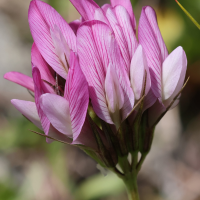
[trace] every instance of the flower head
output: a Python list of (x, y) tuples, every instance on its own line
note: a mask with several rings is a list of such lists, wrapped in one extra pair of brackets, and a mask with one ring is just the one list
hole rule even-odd
[[(77, 20), (69, 24), (49, 5), (39, 0), (31, 0), (28, 19), (34, 42), (31, 53), (32, 67), (32, 78), (17, 72), (9, 72), (4, 77), (31, 90), (34, 94), (35, 102), (30, 102), (19, 100), (12, 100), (13, 105), (25, 116), (45, 133), (48, 142), (58, 140), (81, 147), (96, 160), (107, 167), (114, 168), (120, 156), (127, 156), (129, 152), (134, 153), (149, 151), (151, 145), (155, 124), (168, 109), (176, 106), (179, 100), (177, 100), (184, 82), (187, 64), (186, 56), (182, 47), (178, 47), (169, 55), (165, 44), (158, 27), (155, 11), (149, 6), (143, 8), (139, 22), (138, 33), (138, 41), (136, 37), (136, 22), (130, 0), (111, 0), (111, 4), (106, 4), (100, 8), (93, 0), (70, 0), (82, 16), (81, 20)], [(87, 111), (93, 109), (101, 125), (94, 123)]]

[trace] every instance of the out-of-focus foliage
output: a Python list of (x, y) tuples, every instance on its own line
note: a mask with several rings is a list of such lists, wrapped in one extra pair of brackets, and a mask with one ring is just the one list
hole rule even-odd
[[(184, 21), (185, 27), (182, 36), (174, 43), (174, 47), (177, 47), (175, 46), (179, 45), (183, 46), (187, 54), (188, 59), (190, 63), (199, 59), (200, 46), (196, 44), (198, 44), (200, 43), (200, 39), (199, 35), (200, 33), (198, 29), (197, 28), (185, 14), (177, 5), (174, 5), (175, 2), (171, 1), (168, 1), (169, 6), (174, 6), (176, 10), (176, 11), (181, 17)], [(196, 0), (190, 1), (184, 0), (180, 0), (181, 4), (191, 13), (196, 20), (200, 22), (200, 14), (199, 16), (200, 8), (200, 1)]]
[[(113, 174), (108, 174), (105, 178), (96, 167), (96, 163), (83, 153), (74, 147), (68, 146), (55, 142), (49, 145), (45, 141), (45, 139), (29, 131), (30, 130), (38, 130), (15, 110), (9, 101), (11, 98), (32, 99), (24, 90), (16, 91), (20, 87), (10, 83), (11, 90), (8, 86), (8, 82), (4, 79), (2, 83), (7, 87), (0, 90), (1, 94), (0, 103), (0, 199), (7, 200), (65, 200), (123, 200), (127, 199), (124, 188), (120, 180), (116, 178)], [(161, 122), (157, 129), (152, 150), (144, 164), (138, 180), (140, 192), (141, 200), (200, 200), (200, 192), (199, 188), (200, 182), (200, 107), (200, 32), (177, 5), (174, 0), (134, 0), (134, 11), (138, 22), (142, 6), (149, 5), (153, 7), (157, 12), (159, 25), (165, 41), (170, 52), (178, 46), (183, 46), (188, 58), (188, 76), (192, 77), (182, 95), (180, 106), (168, 114)], [(25, 69), (15, 68), (17, 66), (24, 65), (27, 73), (29, 71), (27, 63), (23, 51), (30, 52), (32, 42), (30, 33), (28, 29), (27, 18), (28, 2), (23, 0), (0, 0), (0, 22), (1, 28), (0, 32), (0, 63), (1, 71), (20, 70)], [(80, 17), (68, 0), (45, 0), (61, 13), (64, 18), (69, 22)], [(181, 4), (189, 11), (198, 22), (200, 22), (200, 0), (195, 0), (191, 1), (185, 0), (180, 0)], [(106, 0), (97, 0), (96, 2), (101, 5), (107, 2)], [(2, 56), (7, 54), (7, 60)], [(7, 40), (6, 44), (2, 43)]]

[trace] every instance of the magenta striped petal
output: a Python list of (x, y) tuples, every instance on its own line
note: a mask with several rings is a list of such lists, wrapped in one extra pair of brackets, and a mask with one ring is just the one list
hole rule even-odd
[(106, 17), (107, 17), (110, 24), (114, 32), (115, 36), (116, 39), (120, 48), (121, 53), (125, 62), (126, 66), (127, 73), (129, 74), (131, 60), (129, 52), (128, 44), (123, 31), (122, 28), (119, 23), (117, 19), (113, 9), (109, 8), (108, 8), (106, 13)]
[(114, 7), (118, 5), (120, 5), (124, 7), (126, 9), (130, 16), (131, 20), (132, 26), (135, 32), (136, 32), (136, 20), (133, 12), (132, 5), (130, 1), (131, 0), (109, 0), (111, 1), (111, 5)]
[(36, 104), (33, 102), (21, 100), (16, 99), (12, 99), (11, 102), (20, 113), (21, 111), (22, 115), (23, 115), (28, 119), (40, 129), (43, 130), (42, 126), (41, 125), (40, 119), (37, 111)]
[(107, 40), (102, 38), (103, 37), (99, 37), (99, 40), (106, 40), (105, 44), (106, 44), (105, 48), (108, 56), (109, 56), (109, 64), (112, 64), (114, 67), (116, 71), (117, 75), (119, 79), (119, 82), (122, 88), (124, 96), (124, 104), (121, 110), (122, 114), (122, 120), (124, 120), (131, 111), (134, 105), (134, 94), (132, 90), (130, 82), (129, 77), (125, 68), (125, 64), (123, 61), (123, 59), (120, 53), (120, 50), (116, 40), (115, 39), (113, 34), (111, 34), (111, 32), (110, 28), (106, 25), (104, 25), (106, 29), (110, 32), (110, 34), (106, 34)]
[(113, 7), (109, 4), (105, 4), (101, 7), (104, 13), (105, 15), (106, 13), (108, 8), (112, 8)]
[(59, 59), (63, 66), (66, 71), (67, 73), (68, 71), (69, 66), (68, 66), (70, 54), (70, 50), (68, 44), (66, 42), (64, 37), (62, 33), (57, 25), (54, 25), (54, 26), (53, 30), (51, 27), (50, 31), (53, 42), (55, 49), (56, 54), (59, 58)]
[(50, 66), (61, 76), (66, 79), (67, 74), (65, 69), (60, 60), (56, 54), (54, 44), (50, 33), (50, 29), (54, 29), (55, 25), (60, 29), (70, 49), (71, 49), (76, 52), (76, 37), (73, 31), (67, 23), (57, 12), (57, 11), (47, 4), (41, 1), (37, 0), (32, 0), (29, 9), (29, 22), (30, 28), (34, 41), (36, 45), (43, 57)]
[(136, 51), (138, 44), (138, 43), (137, 39), (135, 35), (135, 31), (132, 26), (131, 24), (131, 20), (129, 15), (125, 8), (122, 6), (116, 6), (114, 9), (116, 17), (117, 17), (119, 23), (122, 28), (124, 35), (128, 45), (128, 47), (130, 58), (132, 58), (135, 51)]
[(168, 55), (168, 51), (165, 44), (160, 31), (158, 26), (156, 13), (155, 13), (154, 9), (149, 6), (146, 7), (142, 9), (146, 10), (145, 11), (146, 16), (156, 37), (154, 38), (156, 39), (158, 44), (160, 48), (161, 53), (161, 57), (162, 61), (164, 61)]
[(101, 8), (99, 8), (95, 10), (94, 19), (94, 20), (98, 20), (103, 22), (109, 25), (110, 25), (107, 18), (106, 18), (105, 14)]
[[(94, 109), (98, 116), (104, 120), (108, 123), (112, 123), (109, 114), (106, 101), (104, 88), (106, 71), (109, 64), (112, 64), (116, 70), (119, 81), (124, 93), (125, 101), (124, 105), (122, 109), (122, 118), (124, 119), (132, 109), (134, 104), (134, 95), (132, 90), (130, 86), (130, 83), (121, 54), (113, 33), (109, 26), (102, 22), (98, 21), (89, 21), (91, 22), (86, 22), (79, 28), (78, 32), (77, 36), (78, 42), (77, 42), (79, 58), (80, 58), (81, 67), (89, 84), (90, 92), (90, 96), (92, 100)], [(90, 46), (87, 45), (91, 42)], [(90, 53), (88, 57), (88, 52)], [(82, 34), (82, 37), (79, 36)], [(79, 32), (80, 30), (83, 32)], [(88, 66), (87, 68), (84, 66)], [(97, 92), (95, 93), (91, 92)]]
[(4, 78), (15, 83), (20, 85), (34, 92), (34, 86), (33, 79), (30, 77), (21, 73), (12, 71), (7, 73), (4, 76)]
[(149, 108), (156, 102), (157, 98), (154, 94), (151, 88), (146, 96), (145, 95), (144, 102), (143, 111), (144, 111)]
[(139, 23), (139, 30), (138, 35), (139, 41), (143, 48), (146, 54), (148, 65), (150, 69), (151, 79), (152, 85), (152, 89), (156, 97), (160, 98), (162, 95), (162, 91), (161, 93), (162, 88), (161, 83), (161, 67), (163, 60), (162, 61), (161, 51), (158, 43), (156, 37), (157, 39), (157, 36), (153, 30), (153, 29), (145, 11), (147, 7), (146, 7), (142, 9), (142, 11)]
[(56, 75), (54, 75), (55, 73), (51, 67), (49, 66), (40, 53), (36, 45), (35, 44), (34, 42), (31, 50), (31, 57), (32, 65), (38, 68), (40, 72), (41, 75), (41, 79), (45, 80), (53, 85), (55, 85), (55, 81), (54, 76)]
[[(102, 119), (108, 123), (112, 123), (107, 106), (107, 104), (104, 90), (104, 86), (106, 73), (106, 69), (108, 65), (106, 66), (103, 65), (101, 57), (98, 50), (99, 50), (96, 45), (96, 42), (100, 42), (97, 39), (96, 41), (93, 34), (93, 30), (95, 30), (95, 33), (103, 33), (103, 30), (98, 29), (95, 27), (99, 24), (103, 24), (102, 22), (98, 21), (87, 21), (80, 26), (77, 32), (77, 46), (80, 64), (80, 66), (86, 78), (89, 85), (89, 90), (90, 96), (95, 113)], [(104, 63), (108, 63), (107, 53), (104, 58), (105, 58)], [(101, 47), (100, 51), (101, 50), (106, 50)], [(102, 37), (104, 37), (103, 34)]]
[(37, 108), (38, 114), (40, 118), (41, 123), (44, 131), (47, 136), (48, 134), (50, 125), (50, 121), (48, 119), (45, 115), (40, 106), (40, 104), (39, 100), (41, 95), (45, 93), (44, 89), (45, 87), (41, 79), (41, 77), (39, 69), (37, 67), (33, 67), (32, 72), (34, 84), (35, 99), (35, 103)]
[(76, 51), (76, 37), (72, 30), (68, 24), (58, 12), (53, 8), (47, 4), (41, 1), (37, 0), (32, 0), (35, 1), (37, 8), (41, 15), (43, 19), (50, 28), (54, 28), (55, 25), (57, 25), (61, 31), (65, 39), (71, 50)]
[(80, 68), (77, 56), (72, 51), (70, 59), (72, 62), (70, 63), (70, 67), (66, 83), (66, 91), (68, 92), (69, 108), (70, 112), (71, 124), (73, 135), (73, 141), (75, 141), (79, 135), (83, 126), (85, 120), (88, 107), (89, 99), (88, 83), (87, 82), (83, 73)]
[[(117, 75), (119, 79), (120, 84), (122, 88), (124, 96), (124, 104), (121, 110), (122, 112), (122, 120), (124, 120), (130, 112), (132, 110), (134, 103), (134, 93), (133, 93), (129, 79), (129, 77), (125, 68), (125, 64), (123, 61), (123, 59), (120, 52), (120, 49), (116, 40), (114, 37), (114, 34), (112, 34), (112, 30), (105, 24), (102, 23), (101, 25), (104, 29), (106, 34), (105, 33), (105, 37), (102, 37), (102, 35), (98, 29), (97, 29), (96, 33), (99, 33), (99, 37), (96, 37), (97, 41), (99, 41), (103, 44), (105, 44), (105, 45), (102, 49), (105, 51), (105, 53), (108, 57), (109, 63), (105, 66), (109, 66), (107, 65), (112, 64), (114, 67), (116, 71)], [(101, 59), (105, 61), (105, 56)], [(100, 49), (101, 49), (101, 48), (97, 48)]]

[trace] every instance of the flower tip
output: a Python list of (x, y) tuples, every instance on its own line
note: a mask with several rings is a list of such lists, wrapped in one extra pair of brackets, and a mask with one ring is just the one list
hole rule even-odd
[(13, 99), (12, 98), (11, 103), (15, 106), (18, 101), (18, 99)]
[(8, 72), (4, 74), (3, 78), (8, 80), (12, 81), (13, 74), (16, 72), (10, 71), (12, 72)]
[(36, 0), (31, 0), (30, 4), (31, 3), (36, 3)]
[(5, 73), (7, 74), (4, 74), (3, 78), (6, 79), (8, 79), (8, 76), (9, 72)]
[(145, 9), (150, 10), (154, 10), (153, 7), (149, 6), (145, 6), (144, 5), (143, 10), (147, 10)]
[(137, 48), (138, 51), (143, 51), (143, 48), (141, 44), (139, 44)]

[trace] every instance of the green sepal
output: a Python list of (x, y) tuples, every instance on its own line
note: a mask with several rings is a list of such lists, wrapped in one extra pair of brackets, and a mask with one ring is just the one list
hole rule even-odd
[(145, 154), (149, 152), (151, 148), (152, 143), (154, 135), (155, 126), (150, 127), (148, 121), (148, 108), (143, 114), (141, 121), (141, 124), (139, 130), (139, 149), (142, 155), (143, 153)]
[(105, 164), (107, 168), (114, 168), (115, 166), (115, 164), (109, 150), (106, 148), (103, 142), (99, 132), (98, 129), (98, 128), (89, 115), (88, 114), (88, 119), (96, 141), (98, 146), (98, 151), (96, 152), (97, 154), (100, 158)]

